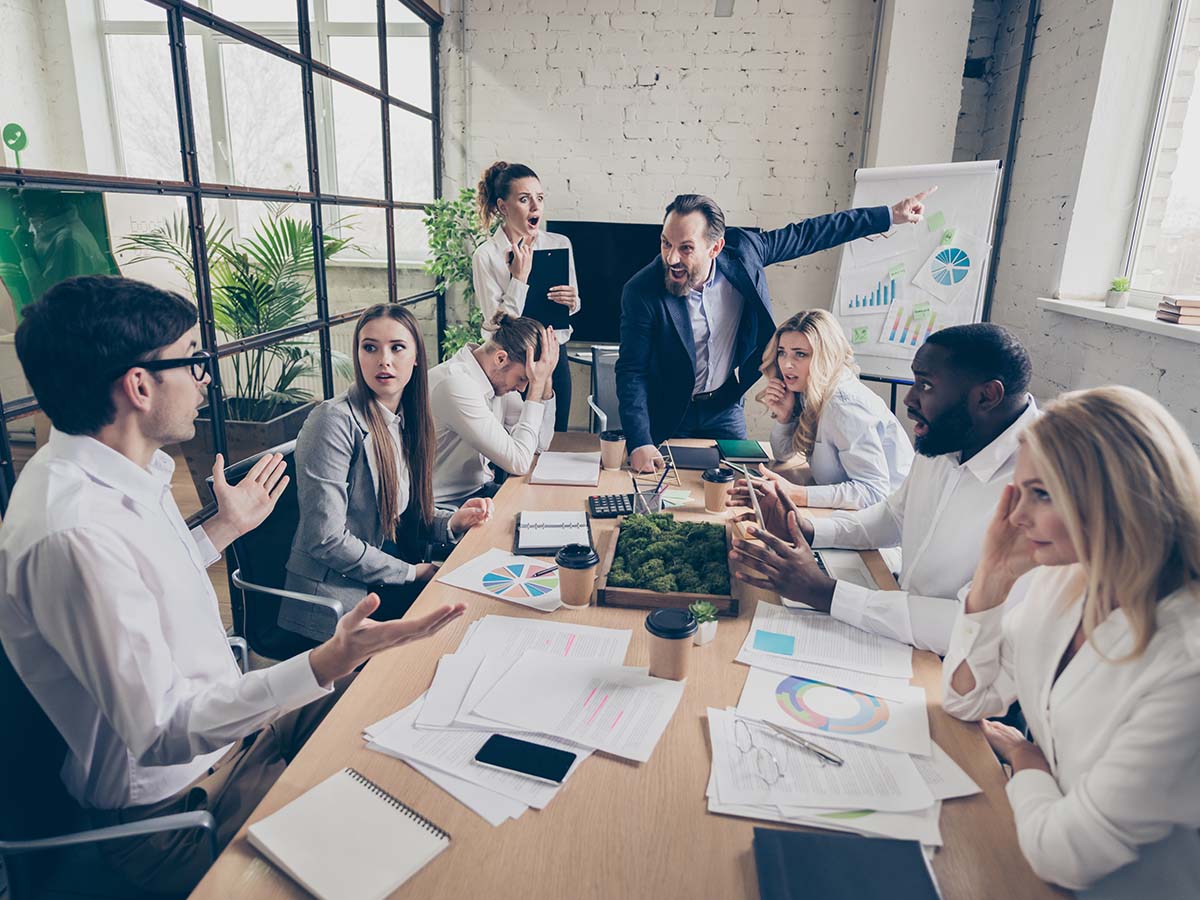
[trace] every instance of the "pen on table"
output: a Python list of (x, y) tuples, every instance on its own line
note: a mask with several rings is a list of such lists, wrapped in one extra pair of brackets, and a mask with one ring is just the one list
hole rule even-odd
[(792, 741), (836, 766), (844, 765), (842, 758), (828, 750), (804, 738), (789, 730), (770, 722), (763, 722), (769, 727), (783, 737)]
[(556, 571), (558, 567), (557, 565), (553, 565), (535, 572), (529, 577), (540, 577), (552, 573)]
[(662, 473), (653, 493), (657, 495), (662, 488), (663, 483), (668, 473), (673, 467), (670, 463), (664, 463), (664, 468)]

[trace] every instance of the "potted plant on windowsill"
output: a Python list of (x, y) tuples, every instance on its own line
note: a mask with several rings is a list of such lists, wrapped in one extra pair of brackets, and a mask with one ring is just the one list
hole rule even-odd
[(698, 628), (694, 636), (694, 645), (702, 645), (711, 642), (715, 637), (717, 626), (717, 619), (718, 611), (712, 603), (707, 601), (699, 601), (689, 605), (689, 609), (694, 616), (698, 624)]
[(429, 239), (430, 256), (426, 262), (426, 270), (438, 279), (437, 289), (442, 295), (444, 304), (448, 289), (459, 285), (467, 312), (466, 320), (446, 325), (442, 341), (441, 359), (447, 359), (468, 343), (480, 341), (483, 321), (482, 313), (474, 301), (472, 258), (475, 250), (488, 236), (479, 219), (474, 188), (461, 189), (457, 199), (443, 198), (427, 205), (423, 220)]
[(1110, 289), (1107, 294), (1105, 300), (1105, 306), (1108, 308), (1124, 308), (1127, 306), (1129, 297), (1128, 293), (1130, 285), (1130, 279), (1123, 277), (1113, 278)]
[[(311, 222), (286, 215), (287, 205), (267, 203), (267, 212), (249, 236), (238, 240), (230, 227), (217, 218), (206, 225), (207, 254), (215, 324), (222, 340), (234, 341), (280, 330), (312, 318), (316, 295), (313, 274), (314, 252)], [(232, 463), (295, 437), (320, 393), (320, 346), (315, 332), (231, 355), (222, 366), (227, 462)], [(149, 231), (130, 235), (117, 251), (137, 254), (129, 263), (155, 258), (169, 262), (195, 295), (190, 236), (183, 213)], [(201, 408), (194, 437), (181, 445), (201, 503), (209, 501), (206, 479), (210, 474), (215, 450), (208, 406)], [(331, 224), (322, 241), (325, 260), (339, 252), (356, 249), (350, 237), (330, 237), (335, 230), (345, 233), (354, 226), (346, 220)], [(352, 378), (353, 366), (347, 355), (333, 350), (332, 363), (340, 377)]]

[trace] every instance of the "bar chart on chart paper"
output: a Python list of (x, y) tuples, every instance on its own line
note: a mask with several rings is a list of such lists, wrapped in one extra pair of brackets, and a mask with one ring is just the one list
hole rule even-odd
[(919, 347), (938, 326), (938, 316), (936, 311), (930, 309), (926, 303), (923, 308), (919, 305), (913, 308), (897, 305), (885, 320), (879, 340), (880, 344), (914, 348)]
[(905, 291), (903, 266), (897, 270), (890, 270), (883, 272), (866, 273), (842, 285), (839, 301), (839, 313), (843, 316), (856, 316), (885, 313), (897, 301), (902, 299)]

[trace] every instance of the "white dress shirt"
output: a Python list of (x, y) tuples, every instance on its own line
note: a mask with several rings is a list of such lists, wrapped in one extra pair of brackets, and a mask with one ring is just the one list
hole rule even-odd
[(958, 451), (933, 457), (915, 456), (906, 482), (889, 498), (866, 509), (814, 519), (814, 547), (865, 549), (901, 546), (903, 563), (898, 591), (871, 590), (842, 580), (837, 581), (830, 614), (848, 624), (944, 655), (961, 602), (958, 595), (973, 577), (986, 529), (1005, 485), (1009, 483), (1015, 467), (1019, 435), (1039, 414), (1032, 396), (1025, 410), (1012, 425), (964, 464)]
[(158, 450), (147, 470), (97, 440), (52, 431), (49, 442), (32, 457), (19, 478), (0, 532), (0, 637), (16, 671), (69, 746), (62, 773), (67, 790), (86, 808), (113, 809), (157, 803), (176, 794), (204, 775), (235, 741), (251, 734), (277, 717), (328, 693), (316, 683), (306, 652), (267, 669), (240, 674), (230, 650), (206, 567), (220, 557), (201, 528), (188, 531), (170, 492), (173, 460)]
[[(499, 227), (490, 238), (477, 247), (472, 258), (473, 286), (485, 323), (502, 307), (512, 315), (521, 316), (524, 309), (529, 285), (512, 276), (509, 269), (508, 256), (513, 247), (503, 227)], [(554, 232), (538, 231), (533, 246), (533, 250), (568, 249), (568, 263), (569, 285), (578, 288), (571, 242), (566, 236)], [(572, 328), (555, 329), (560, 343), (567, 343), (572, 333)], [(578, 298), (569, 311), (569, 315), (577, 314), (582, 305)], [(490, 336), (486, 332), (482, 336), (485, 341)]]
[[(1018, 698), (1032, 737), (1044, 754), (1052, 774), (1031, 768), (1016, 773), (1006, 786), (1022, 851), (1038, 876), (1089, 898), (1200, 898), (1200, 620), (1200, 586), (1194, 583), (1158, 602), (1154, 635), (1141, 657), (1116, 663), (1132, 649), (1135, 637), (1123, 610), (1114, 611), (1093, 633), (1055, 680), (1055, 672), (1079, 625), (1086, 582), (1078, 565), (1035, 570), (1026, 600), (1006, 614), (1011, 603), (985, 612), (958, 615), (943, 670), (943, 707), (956, 717), (972, 720), (1001, 714)], [(965, 659), (977, 683), (970, 693), (959, 696), (950, 685), (950, 677)]]
[(701, 287), (690, 291), (687, 300), (696, 354), (695, 378), (693, 394), (709, 392), (721, 387), (730, 377), (733, 367), (734, 347), (745, 299), (721, 273), (713, 259), (709, 278)]
[[(847, 369), (827, 398), (818, 419), (814, 445), (807, 459), (813, 484), (807, 487), (807, 506), (820, 508), (862, 509), (884, 500), (900, 488), (910, 469), (914, 453), (906, 432), (885, 403), (852, 372)], [(793, 455), (793, 442), (797, 419), (774, 425), (769, 439), (775, 459), (784, 460)]]
[(553, 437), (555, 400), (522, 400), (516, 391), (498, 397), (474, 355), (478, 345), (467, 344), (452, 357), (431, 369), (429, 375), (430, 404), (435, 424), (436, 445), (433, 492), (435, 503), (455, 503), (474, 493), (494, 478), (489, 461), (510, 474), (523, 475), (530, 471), (535, 453), (548, 447)]

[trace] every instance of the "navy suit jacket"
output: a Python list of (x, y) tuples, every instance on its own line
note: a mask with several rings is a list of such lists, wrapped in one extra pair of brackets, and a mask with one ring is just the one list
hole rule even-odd
[[(691, 401), (695, 378), (695, 346), (686, 297), (676, 297), (666, 291), (661, 255), (626, 282), (622, 296), (619, 357), (615, 367), (621, 421), (630, 450), (648, 444), (657, 444), (675, 433)], [(734, 372), (722, 398), (732, 405), (758, 380), (762, 354), (774, 332), (775, 325), (764, 267), (827, 249), (866, 235), (887, 231), (892, 225), (889, 207), (854, 209), (816, 217), (761, 234), (732, 227), (726, 231), (726, 245), (716, 259), (718, 269), (745, 299), (734, 347)]]

